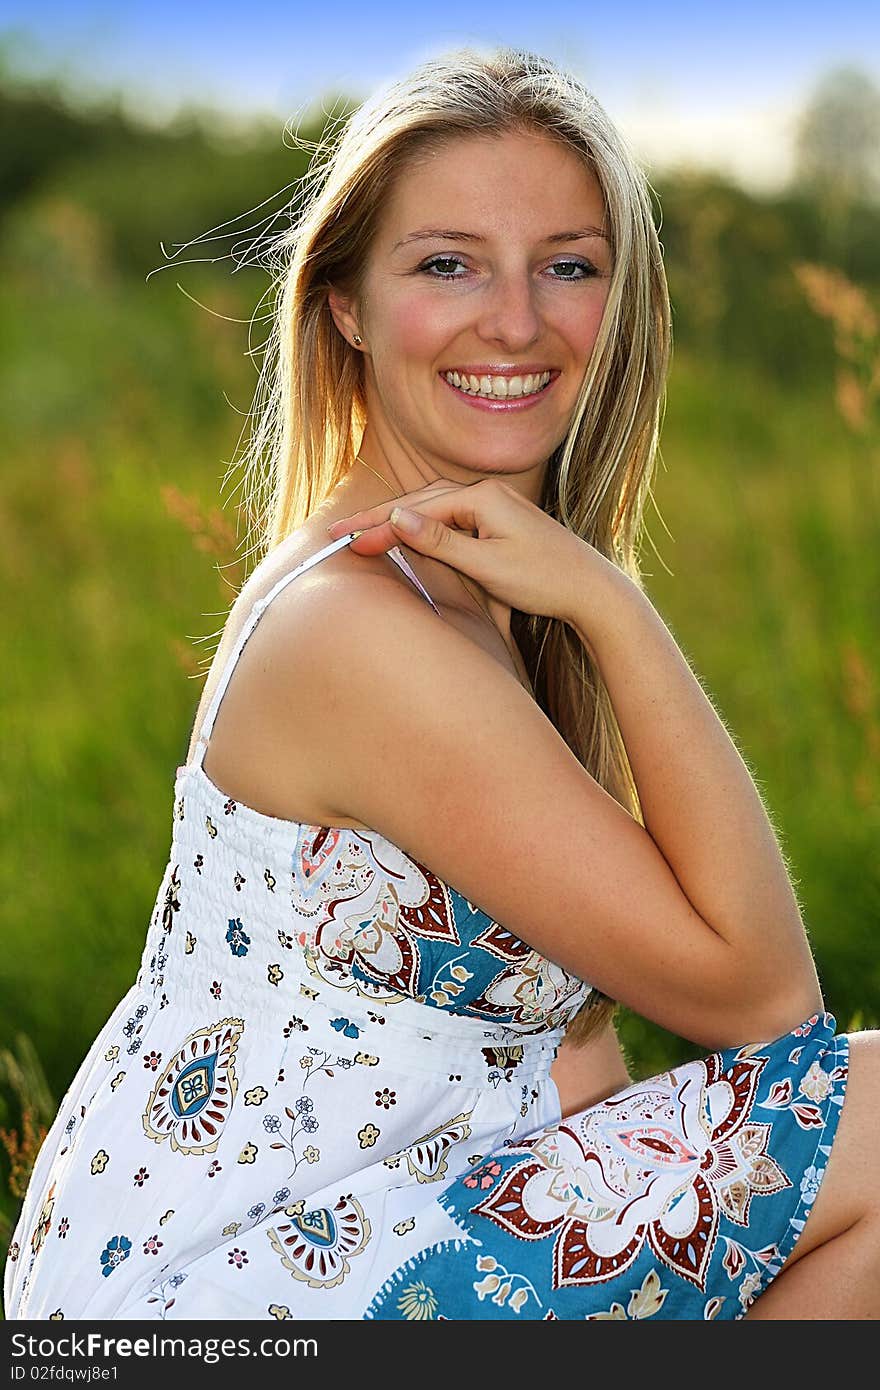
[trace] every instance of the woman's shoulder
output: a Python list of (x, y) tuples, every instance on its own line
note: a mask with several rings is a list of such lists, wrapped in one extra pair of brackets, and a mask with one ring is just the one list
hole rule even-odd
[[(343, 547), (293, 578), (295, 570), (329, 543), (323, 525), (320, 532), (304, 527), (273, 549), (255, 568), (233, 603), (208, 676), (193, 729), (189, 757), (219, 681), (226, 676), (227, 684), (205, 755), (205, 770), (230, 796), (278, 818), (322, 825), (332, 813), (324, 795), (328, 765), (334, 754), (334, 719), (341, 720), (363, 646), (371, 643), (378, 623), (393, 614), (394, 653), (387, 652), (390, 665), (404, 660), (407, 650), (431, 639), (418, 633), (431, 622), (442, 628), (431, 608), (384, 556), (362, 557)], [(239, 640), (255, 609), (287, 575), (292, 576), (261, 613), (243, 647)], [(240, 650), (233, 670), (227, 670), (236, 648)], [(339, 810), (336, 823), (351, 816)]]
[(393, 826), (397, 834), (423, 814), (432, 820), (431, 797), (422, 800), (419, 782), (426, 790), (433, 775), (460, 809), (462, 799), (483, 807), (482, 796), (473, 785), (473, 774), (483, 757), (496, 766), (509, 764), (512, 745), (532, 750), (539, 769), (549, 743), (556, 756), (573, 757), (511, 667), (454, 622), (441, 621), (414, 589), (385, 576), (346, 574), (333, 583), (307, 590), (281, 619), (277, 633), (283, 633), (282, 682), (290, 692), (289, 707), (297, 711), (298, 738), (310, 737), (319, 744), (322, 794), (337, 813), (378, 829), (400, 845), (384, 816), (393, 801), (401, 820)]
[[(188, 760), (192, 757), (197, 735), (216, 686), (226, 668), (244, 627), (258, 602), (267, 597), (279, 580), (291, 573), (312, 554), (317, 552), (327, 540), (317, 536), (315, 527), (306, 523), (273, 548), (259, 560), (234, 598), (224, 622), (204, 684), (192, 730)], [(339, 565), (335, 553), (325, 562), (338, 571)]]
[[(335, 543), (328, 538), (323, 522), (307, 521), (264, 555), (249, 576), (236, 598), (227, 620), (227, 628), (235, 631), (244, 624), (256, 603), (267, 597), (278, 582), (294, 572), (304, 563)], [(347, 576), (358, 578), (370, 575), (380, 578), (395, 578), (384, 554), (371, 557), (351, 554), (347, 546), (342, 546), (296, 577), (278, 595), (279, 601), (295, 587), (301, 591), (307, 587), (315, 594), (326, 593), (336, 581)], [(279, 604), (287, 615), (292, 613), (293, 605)], [(273, 602), (265, 612), (276, 606)]]

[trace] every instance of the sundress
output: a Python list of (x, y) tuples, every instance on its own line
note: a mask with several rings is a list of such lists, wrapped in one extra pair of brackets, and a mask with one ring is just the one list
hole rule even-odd
[[(781, 1038), (720, 1051), (629, 1087), (565, 1120), (550, 1069), (567, 1024), (592, 994), (591, 986), (537, 952), (424, 865), (375, 831), (312, 825), (269, 817), (223, 793), (201, 766), (214, 720), (240, 652), (269, 603), (291, 580), (351, 541), (350, 533), (310, 556), (254, 604), (221, 674), (190, 765), (176, 769), (170, 847), (135, 980), (92, 1044), (39, 1151), (5, 1266), (5, 1311), (8, 1319), (435, 1319), (740, 1318), (779, 1271), (803, 1228), (822, 1181), (844, 1100), (849, 1045), (829, 1013), (815, 1015)], [(396, 547), (389, 556), (440, 613)]]

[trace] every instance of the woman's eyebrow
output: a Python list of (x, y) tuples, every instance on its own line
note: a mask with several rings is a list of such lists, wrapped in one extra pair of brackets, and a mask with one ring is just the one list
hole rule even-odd
[[(460, 230), (436, 228), (425, 228), (413, 232), (395, 243), (392, 248), (392, 252), (410, 242), (435, 239), (471, 242), (481, 242), (486, 239), (477, 234)], [(610, 242), (610, 236), (600, 228), (590, 226), (585, 228), (548, 234), (543, 240), (547, 243), (558, 243), (593, 238), (600, 238)]]

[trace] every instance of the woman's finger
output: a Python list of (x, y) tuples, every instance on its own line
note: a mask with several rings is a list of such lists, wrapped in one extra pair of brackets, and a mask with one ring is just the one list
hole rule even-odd
[[(426, 489), (387, 501), (337, 522), (329, 530), (337, 535), (358, 531), (350, 544), (357, 554), (374, 557), (400, 544), (443, 563), (474, 581), (496, 604), (534, 614), (556, 615), (571, 606), (569, 588), (573, 554), (581, 554), (583, 542), (502, 479), (485, 478), (463, 486), (441, 480)], [(415, 525), (407, 525), (407, 513), (413, 513)]]
[(357, 553), (368, 555), (378, 554), (401, 542), (424, 555), (438, 560), (468, 575), (482, 584), (488, 575), (491, 562), (485, 544), (479, 545), (478, 535), (487, 538), (493, 534), (493, 526), (488, 522), (489, 508), (493, 508), (498, 522), (502, 520), (499, 510), (504, 510), (504, 502), (486, 479), (474, 484), (450, 487), (413, 500), (411, 505), (403, 506), (404, 499), (382, 505), (372, 526), (363, 528), (363, 533), (351, 544)]
[(325, 528), (332, 538), (336, 538), (350, 531), (367, 529), (378, 525), (387, 520), (394, 506), (409, 507), (428, 496), (434, 496), (461, 486), (446, 479), (438, 479), (425, 487), (403, 494), (396, 498), (391, 498), (371, 508), (361, 510), (335, 520)]

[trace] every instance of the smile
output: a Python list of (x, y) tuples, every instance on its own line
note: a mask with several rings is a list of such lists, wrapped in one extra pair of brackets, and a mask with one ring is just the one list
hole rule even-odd
[(550, 382), (551, 374), (549, 370), (544, 372), (519, 376), (479, 376), (452, 371), (441, 373), (449, 383), (467, 394), (480, 396), (485, 399), (505, 400), (511, 398), (519, 398), (537, 393)]
[(491, 376), (460, 373), (453, 370), (439, 373), (440, 378), (464, 402), (473, 407), (495, 412), (502, 411), (506, 412), (527, 409), (539, 404), (557, 379), (559, 372), (552, 370), (512, 377), (496, 375)]

